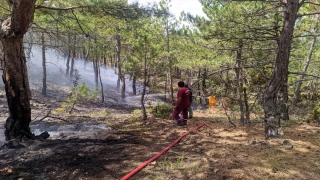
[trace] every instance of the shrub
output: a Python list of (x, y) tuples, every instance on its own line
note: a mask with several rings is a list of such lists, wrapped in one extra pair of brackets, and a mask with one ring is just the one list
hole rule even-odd
[(308, 115), (307, 117), (307, 121), (308, 123), (313, 122), (315, 122), (319, 124), (320, 122), (320, 105), (319, 105), (317, 106), (316, 106), (312, 109), (311, 110)]
[(156, 104), (156, 105), (152, 107), (152, 109), (151, 113), (157, 118), (170, 118), (171, 116), (172, 110), (173, 112), (173, 107), (165, 103), (160, 103)]
[(83, 102), (85, 100), (93, 99), (97, 97), (98, 95), (97, 93), (93, 93), (93, 92), (95, 89), (87, 87), (85, 83), (82, 83), (81, 85), (74, 87), (71, 90), (71, 94), (66, 100), (66, 101), (61, 104), (61, 108), (58, 109), (58, 111), (68, 112), (70, 114), (72, 111), (75, 105), (75, 104), (79, 104)]

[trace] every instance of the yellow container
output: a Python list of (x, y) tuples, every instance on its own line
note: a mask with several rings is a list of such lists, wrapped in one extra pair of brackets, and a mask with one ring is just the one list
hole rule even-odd
[(210, 108), (216, 106), (216, 97), (214, 96), (209, 96), (209, 106)]

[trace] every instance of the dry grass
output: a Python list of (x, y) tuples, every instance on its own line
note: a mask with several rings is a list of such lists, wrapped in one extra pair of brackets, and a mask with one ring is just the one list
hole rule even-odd
[[(253, 126), (241, 126), (233, 127), (228, 125), (227, 120), (223, 114), (221, 109), (217, 108), (210, 110), (196, 110), (194, 113), (195, 118), (190, 120), (187, 127), (172, 128), (173, 121), (167, 120), (151, 120), (144, 123), (146, 125), (141, 130), (148, 139), (158, 139), (149, 146), (155, 146), (158, 151), (160, 151), (188, 130), (204, 122), (209, 122), (209, 124), (194, 132), (192, 132), (179, 143), (132, 178), (135, 179), (255, 179), (320, 179), (320, 128), (307, 123), (293, 124), (283, 127), (284, 135), (280, 138), (268, 140), (264, 139), (263, 127), (260, 123)], [(293, 146), (293, 149), (286, 149), (282, 143), (285, 139), (290, 141)]]

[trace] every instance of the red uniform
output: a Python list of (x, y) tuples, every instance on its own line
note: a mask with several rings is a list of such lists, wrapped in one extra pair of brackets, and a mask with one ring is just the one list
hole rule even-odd
[[(177, 122), (186, 122), (186, 120), (188, 117), (188, 107), (190, 106), (190, 102), (189, 98), (190, 94), (190, 90), (187, 88), (180, 88), (177, 94), (177, 98), (181, 98), (181, 103), (176, 107), (172, 113), (173, 118), (174, 117)], [(179, 115), (182, 111), (183, 117), (183, 119), (180, 119)]]
[(181, 97), (182, 99), (182, 101), (180, 105), (179, 104), (179, 109), (181, 106), (181, 110), (182, 109), (186, 108), (190, 106), (190, 100), (189, 98), (190, 94), (190, 90), (187, 88), (180, 88), (177, 94), (177, 98)]

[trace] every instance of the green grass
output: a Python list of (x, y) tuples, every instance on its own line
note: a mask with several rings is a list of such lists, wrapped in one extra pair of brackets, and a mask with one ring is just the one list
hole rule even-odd
[(163, 161), (159, 162), (160, 167), (164, 170), (168, 170), (177, 169), (183, 166), (185, 162), (184, 161), (184, 154), (183, 152), (181, 157), (177, 159), (165, 158)]

